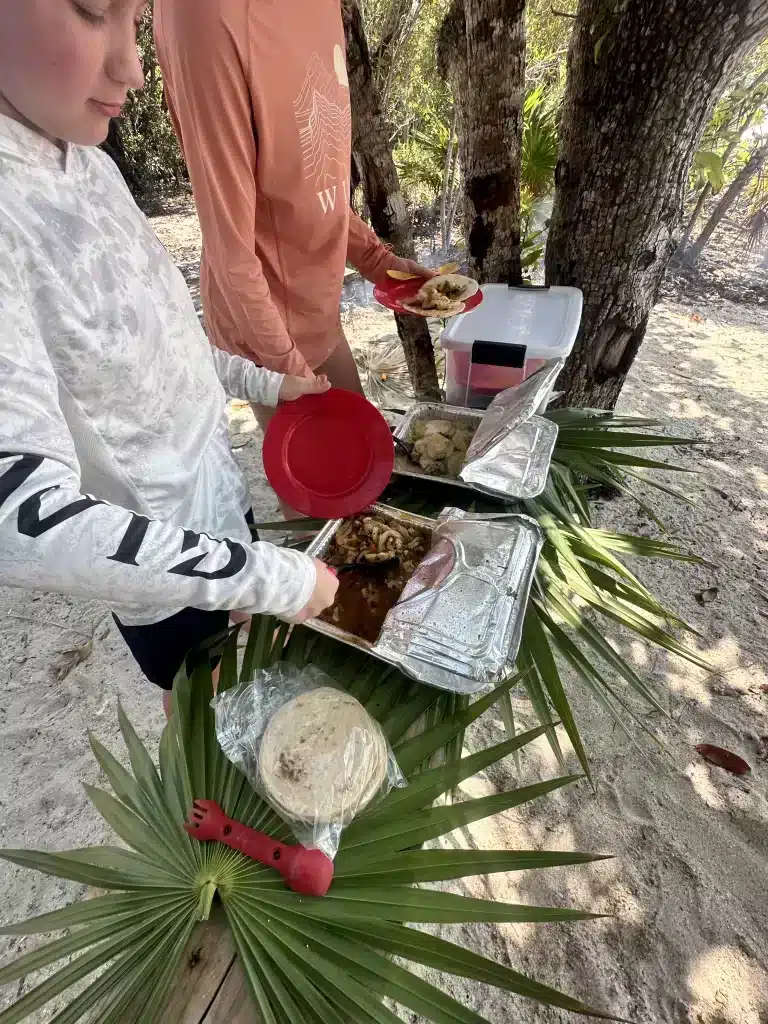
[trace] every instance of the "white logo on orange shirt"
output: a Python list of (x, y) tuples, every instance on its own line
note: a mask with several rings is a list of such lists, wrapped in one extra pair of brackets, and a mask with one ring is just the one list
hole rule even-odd
[(294, 102), (295, 113), (301, 144), (305, 179), (314, 180), (315, 190), (324, 215), (337, 210), (337, 199), (342, 210), (341, 197), (347, 197), (350, 154), (351, 118), (346, 67), (341, 46), (336, 44), (333, 55), (333, 71), (329, 71), (317, 53), (311, 56), (300, 92)]

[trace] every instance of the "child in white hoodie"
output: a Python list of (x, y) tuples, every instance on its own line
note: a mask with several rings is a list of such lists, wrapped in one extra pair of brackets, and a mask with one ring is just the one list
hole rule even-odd
[(137, 0), (0, 0), (0, 582), (105, 600), (146, 676), (167, 690), (190, 648), (226, 627), (230, 611), (271, 613), (298, 622), (332, 604), (338, 581), (323, 565), (300, 553), (250, 541), (247, 488), (228, 444), (225, 394), (267, 406), (328, 388), (326, 383), (273, 374), (208, 345), (183, 279), (131, 198), (114, 164), (96, 147), (107, 135), (109, 117), (117, 116), (129, 90), (144, 84), (134, 38), (145, 5)]

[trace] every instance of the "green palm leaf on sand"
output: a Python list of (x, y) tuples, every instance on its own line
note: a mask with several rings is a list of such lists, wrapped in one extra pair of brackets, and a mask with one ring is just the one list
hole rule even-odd
[(574, 922), (594, 915), (563, 908), (519, 906), (465, 897), (423, 886), (478, 874), (581, 864), (601, 858), (574, 852), (488, 851), (420, 848), (456, 828), (528, 802), (577, 781), (569, 776), (454, 804), (435, 802), (452, 787), (534, 740), (544, 730), (535, 729), (468, 757), (455, 756), (463, 731), (517, 682), (512, 678), (473, 704), (412, 683), (399, 673), (301, 627), (290, 634), (274, 620), (254, 618), (239, 672), (236, 634), (225, 642), (219, 687), (226, 688), (278, 658), (322, 667), (361, 699), (382, 724), (410, 781), (366, 811), (346, 830), (336, 862), (336, 879), (328, 896), (311, 900), (288, 891), (276, 874), (217, 843), (196, 843), (181, 828), (193, 798), (214, 799), (230, 816), (285, 840), (290, 830), (251, 789), (237, 769), (223, 758), (216, 742), (209, 669), (176, 681), (173, 715), (160, 741), (159, 771), (121, 710), (120, 725), (131, 765), (128, 770), (93, 737), (92, 748), (112, 791), (89, 788), (90, 799), (124, 844), (53, 854), (7, 849), (0, 856), (18, 865), (106, 890), (106, 894), (3, 929), (6, 935), (63, 934), (0, 968), (0, 986), (64, 962), (0, 1015), (0, 1024), (18, 1024), (62, 994), (71, 1000), (54, 1018), (56, 1024), (97, 1021), (101, 1024), (174, 1024), (165, 1008), (184, 949), (197, 922), (208, 916), (215, 898), (222, 905), (256, 1009), (268, 1024), (337, 1024), (398, 1021), (384, 997), (440, 1024), (478, 1024), (484, 1019), (402, 965), (409, 962), (478, 981), (577, 1013), (597, 1013), (579, 1001), (453, 943), (407, 926), (439, 922)]

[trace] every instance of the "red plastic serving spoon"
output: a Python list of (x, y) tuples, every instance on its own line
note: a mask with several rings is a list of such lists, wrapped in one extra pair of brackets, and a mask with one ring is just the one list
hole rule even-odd
[(327, 893), (333, 878), (333, 862), (320, 850), (306, 848), (300, 845), (285, 845), (264, 834), (227, 817), (215, 802), (208, 800), (196, 800), (184, 826), (189, 835), (199, 840), (213, 840), (218, 841), (263, 864), (275, 868), (281, 875), (290, 889), (301, 894), (311, 896), (321, 896)]

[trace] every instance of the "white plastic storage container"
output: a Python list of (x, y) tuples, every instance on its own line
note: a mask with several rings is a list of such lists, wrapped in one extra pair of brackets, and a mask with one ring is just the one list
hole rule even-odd
[(565, 358), (571, 351), (578, 331), (582, 308), (582, 292), (575, 287), (509, 287), (503, 283), (482, 286), (484, 299), (476, 309), (451, 319), (439, 339), (446, 354), (446, 400), (449, 405), (484, 409), (500, 391), (515, 386), (550, 359)]

